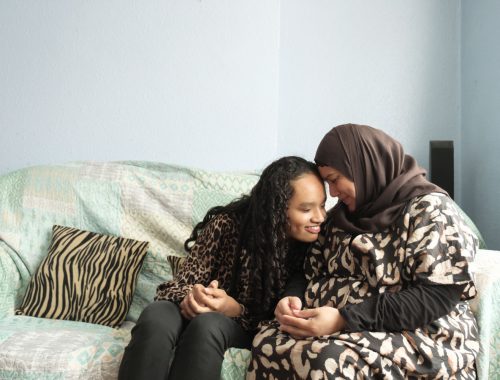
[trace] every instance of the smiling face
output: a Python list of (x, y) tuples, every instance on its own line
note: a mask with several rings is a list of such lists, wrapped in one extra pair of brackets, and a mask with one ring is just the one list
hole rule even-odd
[(320, 166), (319, 170), (322, 177), (327, 183), (329, 188), (329, 192), (332, 197), (338, 197), (339, 201), (345, 204), (350, 212), (354, 212), (356, 208), (356, 193), (355, 186), (354, 182), (350, 180), (335, 169), (331, 167), (327, 166)]
[(320, 230), (320, 224), (324, 221), (326, 213), (325, 208), (325, 203), (326, 199), (324, 185), (314, 174), (308, 173), (291, 182), (293, 194), (288, 204), (287, 214), (289, 226), (288, 227), (288, 236), (296, 240), (304, 242), (314, 242), (318, 237)]

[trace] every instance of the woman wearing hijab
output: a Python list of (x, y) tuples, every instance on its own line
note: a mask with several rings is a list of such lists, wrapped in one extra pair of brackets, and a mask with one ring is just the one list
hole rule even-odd
[(305, 270), (307, 285), (303, 298), (286, 296), (279, 302), (275, 312), (276, 320), (263, 324), (253, 341), (252, 358), (247, 379), (353, 379), (382, 378), (386, 379), (433, 378), (475, 379), (475, 360), (479, 347), (476, 321), (466, 301), (474, 297), (476, 290), (469, 271), (477, 246), (477, 238), (463, 220), (457, 206), (442, 189), (426, 180), (424, 171), (411, 156), (405, 154), (401, 145), (383, 132), (367, 126), (349, 124), (336, 127), (326, 134), (318, 147), (315, 160), (332, 196), (338, 198), (338, 202), (328, 215), (319, 238), (306, 257)]

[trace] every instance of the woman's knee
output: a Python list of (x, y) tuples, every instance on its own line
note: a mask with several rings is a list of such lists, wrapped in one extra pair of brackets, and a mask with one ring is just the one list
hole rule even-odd
[(231, 332), (233, 321), (229, 317), (217, 312), (207, 312), (199, 315), (192, 319), (187, 326), (184, 334), (192, 335), (200, 338), (200, 340), (205, 338), (206, 339), (214, 338), (220, 340), (227, 341)]
[(217, 330), (223, 328), (232, 320), (221, 313), (215, 312), (208, 312), (204, 313), (198, 315), (191, 320), (189, 324), (191, 328), (201, 329), (203, 330), (212, 329)]
[(148, 338), (157, 336), (164, 338), (166, 334), (169, 338), (176, 338), (182, 328), (182, 318), (178, 306), (172, 302), (166, 301), (157, 301), (148, 305), (141, 314), (132, 332), (134, 335), (139, 334), (144, 337)]

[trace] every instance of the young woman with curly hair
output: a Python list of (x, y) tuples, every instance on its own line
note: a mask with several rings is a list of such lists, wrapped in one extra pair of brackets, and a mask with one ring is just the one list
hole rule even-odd
[[(325, 187), (316, 166), (300, 157), (290, 156), (276, 160), (265, 169), (251, 192), (225, 206), (212, 208), (194, 229), (185, 246), (188, 255), (176, 278), (157, 287), (155, 301), (144, 310), (132, 332), (132, 339), (124, 354), (119, 375), (119, 379), (219, 379), (224, 353), (229, 347), (250, 348), (259, 321), (271, 318), (277, 301), (285, 295), (285, 286), (296, 273), (300, 280), (306, 248), (318, 237), (325, 215)], [(288, 292), (293, 294), (293, 286), (289, 286)]]

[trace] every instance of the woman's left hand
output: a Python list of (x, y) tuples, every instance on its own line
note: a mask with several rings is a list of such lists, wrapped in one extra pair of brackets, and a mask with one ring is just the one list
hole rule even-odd
[(301, 338), (321, 336), (326, 335), (330, 335), (342, 330), (345, 325), (345, 321), (336, 308), (324, 306), (319, 308), (300, 310), (294, 310), (294, 316), (285, 315), (283, 318), (284, 323), (279, 327), (282, 331), (286, 332), (295, 337)]
[(208, 287), (204, 288), (203, 292), (205, 297), (201, 298), (202, 302), (213, 311), (219, 312), (229, 317), (236, 317), (240, 315), (242, 311), (239, 303), (233, 298), (226, 293), (225, 290), (218, 288), (218, 282), (215, 280), (210, 283)]

